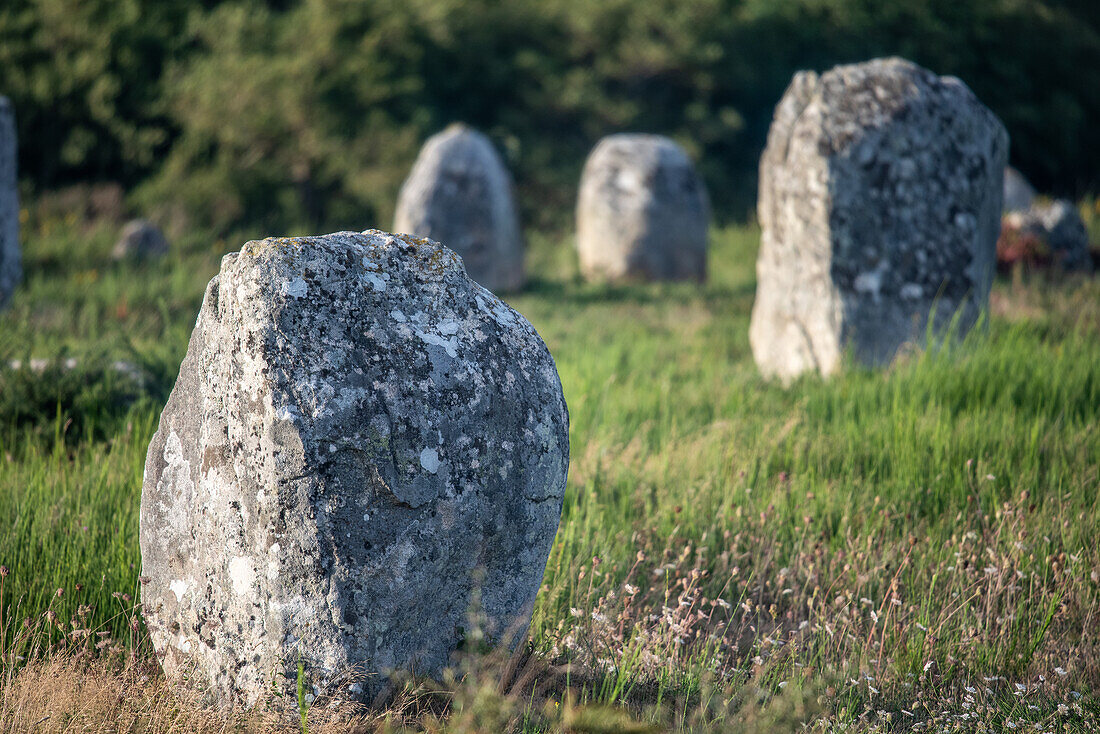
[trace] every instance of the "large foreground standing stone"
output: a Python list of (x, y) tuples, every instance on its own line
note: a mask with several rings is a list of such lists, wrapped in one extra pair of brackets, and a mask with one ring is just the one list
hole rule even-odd
[(426, 142), (400, 192), (395, 215), (394, 231), (435, 239), (460, 255), (470, 276), (480, 284), (496, 293), (520, 289), (524, 280), (524, 249), (509, 175), (492, 144), (484, 135), (461, 124), (453, 124)]
[(315, 693), (371, 699), (385, 684), (388, 671), (405, 668), (436, 676), (471, 629), (468, 614), (479, 607), (490, 641), (523, 637), (560, 517), (568, 460), (567, 412), (554, 362), (540, 338), (524, 318), (468, 278), (455, 254), (434, 242), (371, 231), (253, 242), (223, 259), (220, 274), (210, 281), (179, 377), (148, 450), (141, 504), (141, 553), (146, 584), (141, 600), (154, 646), (169, 677), (190, 679), (225, 703), (253, 705), (266, 690), (293, 691), (299, 660)]
[(757, 266), (758, 286), (750, 329), (751, 346), (761, 372), (788, 380), (809, 369), (828, 375), (836, 369), (847, 346), (866, 365), (889, 363), (903, 343), (922, 340), (932, 313), (934, 330), (942, 331), (957, 314), (959, 334), (968, 331), (988, 303), (1002, 204), (1002, 187), (1008, 140), (1004, 127), (959, 79), (937, 75), (897, 58), (838, 67), (820, 76), (808, 71), (797, 73), (777, 108), (761, 163), (758, 213), (763, 235)]
[(12, 105), (6, 97), (0, 96), (0, 307), (5, 306), (22, 277), (19, 237), (19, 207), (17, 191), (17, 147), (15, 121)]
[(707, 235), (710, 213), (705, 187), (688, 156), (675, 142), (661, 136), (637, 134), (617, 134), (603, 138), (588, 157), (583, 171), (577, 206), (577, 244), (582, 273), (587, 277), (600, 280), (631, 279), (668, 280), (705, 278)]

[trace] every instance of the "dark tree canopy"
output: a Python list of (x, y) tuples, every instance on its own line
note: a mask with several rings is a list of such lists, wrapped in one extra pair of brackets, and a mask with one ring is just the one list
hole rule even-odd
[(388, 223), (397, 190), (423, 139), (453, 121), (463, 121), (488, 133), (513, 169), (527, 221), (544, 225), (568, 219), (583, 159), (596, 139), (613, 132), (639, 131), (669, 134), (697, 158), (719, 218), (742, 218), (753, 205), (758, 160), (773, 110), (794, 71), (899, 54), (942, 74), (957, 74), (1003, 119), (1012, 137), (1011, 160), (1042, 190), (1069, 196), (1100, 190), (1100, 140), (1088, 126), (1100, 113), (1100, 6), (1093, 0), (610, 0), (130, 0), (7, 0), (0, 5), (0, 90), (17, 106), (22, 181), (31, 192), (82, 182), (119, 181), (148, 209), (171, 204), (205, 226), (226, 228), (246, 223), (274, 232), (308, 228), (363, 227)]

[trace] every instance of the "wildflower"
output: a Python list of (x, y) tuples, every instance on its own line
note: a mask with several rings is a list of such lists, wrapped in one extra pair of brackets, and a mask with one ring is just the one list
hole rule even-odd
[(58, 588), (55, 593), (56, 597), (60, 598), (64, 593), (64, 589), (62, 588)]
[(10, 570), (7, 566), (0, 565), (0, 578), (6, 577), (10, 574)]
[(639, 588), (628, 583), (624, 584), (624, 589), (628, 595), (633, 596), (639, 592)]
[(579, 617), (583, 616), (583, 612), (576, 608), (571, 607), (570, 612), (571, 616), (580, 618)]
[(1067, 671), (1060, 667), (1056, 667), (1054, 670), (1055, 673), (1061, 677), (1064, 677), (1068, 675), (1068, 671)]

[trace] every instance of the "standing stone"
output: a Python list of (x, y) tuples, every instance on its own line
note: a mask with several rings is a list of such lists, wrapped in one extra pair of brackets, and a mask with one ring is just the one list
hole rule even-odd
[(209, 283), (178, 379), (148, 450), (142, 494), (140, 543), (145, 577), (142, 601), (152, 641), (167, 674), (206, 689), (223, 704), (254, 705), (266, 691), (293, 692), (300, 660), (314, 694), (372, 700), (396, 668), (437, 676), (470, 631), (469, 613), (480, 608), (488, 641), (522, 640), (558, 525), (568, 465), (567, 412), (554, 361), (529, 322), (467, 276), (458, 257), (435, 242), (372, 231), (257, 241), (224, 258), (219, 275)]
[(1036, 197), (1036, 191), (1021, 173), (1010, 165), (1005, 167), (1003, 182), (1003, 208), (1005, 212), (1026, 210), (1031, 207)]
[(524, 249), (509, 175), (492, 144), (484, 135), (461, 124), (453, 124), (426, 141), (400, 191), (395, 216), (394, 231), (435, 239), (460, 255), (470, 276), (483, 286), (495, 292), (519, 290), (524, 280)]
[(143, 219), (131, 220), (126, 224), (112, 252), (112, 256), (115, 260), (130, 259), (149, 259), (166, 255), (169, 249), (169, 244), (160, 229), (150, 221)]
[(617, 134), (603, 138), (588, 157), (583, 171), (577, 206), (577, 243), (582, 273), (589, 278), (599, 280), (637, 279), (654, 280), (705, 279), (707, 234), (710, 212), (706, 189), (686, 153), (674, 142), (662, 136), (638, 134)]
[(0, 307), (5, 306), (22, 277), (21, 258), (19, 243), (19, 206), (17, 190), (17, 142), (13, 107), (6, 97), (0, 96)]
[(958, 334), (966, 333), (988, 303), (1002, 203), (1002, 180), (1008, 142), (1004, 127), (958, 78), (937, 76), (905, 60), (894, 58), (835, 68), (820, 76), (811, 72), (798, 72), (777, 108), (761, 163), (758, 213), (763, 236), (757, 265), (758, 287), (749, 333), (754, 357), (763, 374), (789, 380), (809, 369), (828, 375), (836, 370), (847, 347), (862, 364), (880, 365), (891, 361), (902, 344), (923, 339), (931, 313), (934, 331), (941, 332), (958, 315)]

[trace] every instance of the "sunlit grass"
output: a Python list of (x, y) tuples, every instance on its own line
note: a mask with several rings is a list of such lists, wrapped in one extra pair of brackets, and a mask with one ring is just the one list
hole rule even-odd
[[(554, 685), (524, 689), (539, 700), (505, 706), (530, 730), (555, 730), (565, 719), (532, 714), (570, 694), (575, 704), (625, 704), (637, 718), (700, 730), (763, 716), (757, 703), (779, 693), (800, 716), (869, 727), (943, 723), (979, 710), (992, 722), (1097, 724), (1095, 691), (1100, 690), (1100, 420), (1100, 288), (1095, 281), (998, 283), (989, 325), (958, 346), (909, 354), (884, 372), (851, 368), (832, 382), (806, 376), (787, 390), (759, 378), (747, 340), (758, 233), (749, 227), (714, 232), (708, 284), (591, 285), (579, 282), (568, 238), (531, 237), (532, 285), (509, 301), (536, 325), (555, 357), (570, 409), (572, 462), (563, 516), (530, 629), (530, 650)], [(83, 604), (96, 607), (84, 622), (127, 649), (131, 636), (128, 600), (138, 590), (137, 509), (146, 446), (184, 350), (205, 284), (228, 245), (193, 240), (182, 243), (168, 261), (141, 266), (109, 263), (110, 232), (69, 233), (32, 236), (27, 246), (28, 281), (0, 321), (0, 354), (5, 360), (72, 355), (80, 366), (51, 373), (58, 401), (38, 419), (14, 416), (12, 402), (31, 392), (43, 403), (50, 394), (6, 374), (0, 381), (0, 558), (13, 572), (4, 581), (4, 637), (10, 649), (26, 616), (37, 621), (50, 608), (66, 623)], [(64, 374), (102, 386), (109, 362), (135, 360), (148, 376), (136, 397), (122, 388), (90, 406)], [(455, 683), (451, 693), (471, 706), (490, 706), (479, 685)], [(483, 682), (498, 674), (489, 666), (472, 679)]]

